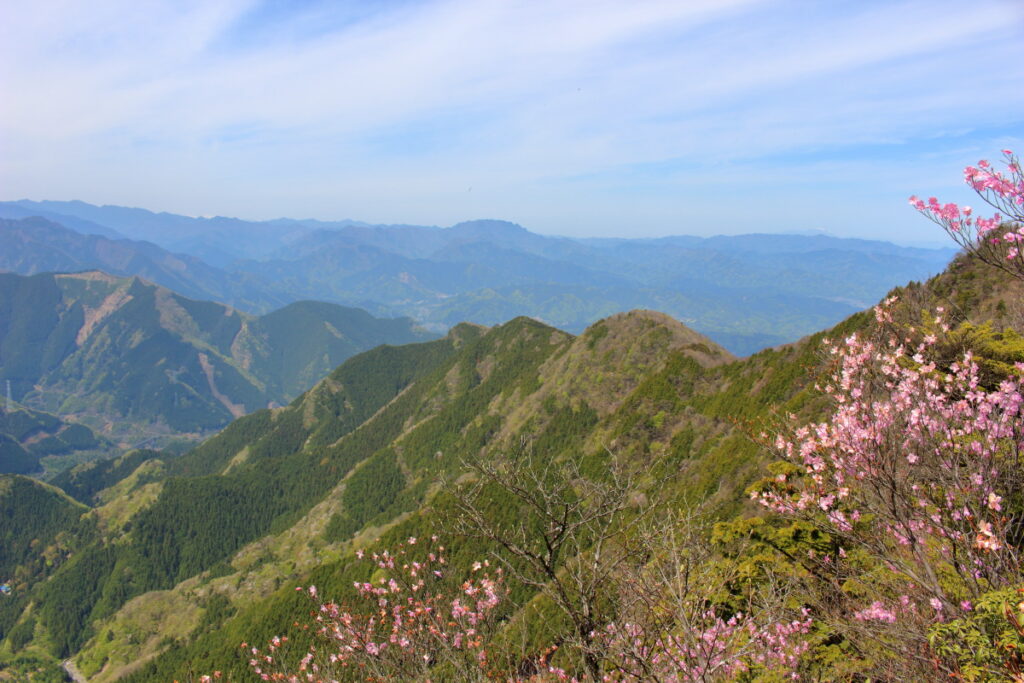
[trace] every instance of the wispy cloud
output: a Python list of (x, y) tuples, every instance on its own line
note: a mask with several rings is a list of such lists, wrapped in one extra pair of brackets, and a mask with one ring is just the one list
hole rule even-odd
[(758, 215), (767, 229), (830, 227), (824, 211), (846, 184), (862, 201), (830, 226), (865, 233), (904, 207), (881, 207), (897, 185), (901, 197), (938, 169), (955, 183), (957, 166), (985, 153), (996, 139), (1020, 137), (1024, 120), (1024, 8), (1013, 0), (970, 3), (903, 1), (830, 3), (753, 0), (498, 2), (494, 0), (372, 3), (308, 2), (5, 2), (0, 5), (0, 182), (4, 195), (111, 201), (176, 211), (265, 217), (279, 214), (443, 223), (483, 215), (516, 218), (536, 230), (567, 233), (730, 231), (728, 196), (755, 196), (771, 185), (779, 212)]

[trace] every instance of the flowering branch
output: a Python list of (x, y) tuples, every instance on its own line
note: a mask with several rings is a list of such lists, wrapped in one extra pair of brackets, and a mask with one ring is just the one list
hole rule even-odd
[(1007, 172), (995, 171), (987, 160), (979, 161), (978, 167), (969, 166), (964, 169), (965, 182), (988, 204), (998, 211), (990, 218), (975, 216), (972, 208), (951, 203), (941, 204), (934, 196), (925, 201), (913, 195), (909, 200), (911, 205), (941, 227), (967, 252), (974, 254), (984, 262), (999, 268), (1018, 278), (1024, 279), (1024, 251), (1020, 246), (1024, 241), (1024, 175), (1019, 158), (1009, 149), (1002, 151)]
[[(311, 645), (293, 673), (277, 655), (287, 639), (275, 636), (264, 653), (251, 647), (251, 668), (264, 680), (295, 681), (335, 681), (345, 669), (357, 674), (358, 679), (371, 681), (422, 680), (436, 667), (450, 667), (460, 680), (485, 679), (488, 662), (484, 645), (493, 614), (503, 595), (501, 568), (490, 574), (488, 561), (474, 563), (470, 578), (456, 585), (450, 584), (444, 547), (417, 549), (417, 538), (410, 538), (393, 553), (385, 550), (369, 556), (378, 578), (353, 584), (361, 604), (345, 607), (333, 602), (319, 602), (316, 586), (305, 591), (317, 604), (317, 627), (322, 646)], [(362, 549), (356, 554), (360, 560), (367, 557)]]

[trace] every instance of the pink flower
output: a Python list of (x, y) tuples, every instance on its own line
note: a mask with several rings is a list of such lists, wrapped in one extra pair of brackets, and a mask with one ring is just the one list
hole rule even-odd
[(978, 532), (975, 538), (975, 547), (984, 550), (992, 552), (1000, 550), (1003, 546), (993, 532), (992, 526), (989, 522), (981, 521), (979, 524)]
[(861, 621), (879, 621), (889, 623), (895, 623), (896, 619), (895, 613), (889, 609), (880, 601), (875, 601), (867, 608), (858, 612), (854, 613), (854, 618)]

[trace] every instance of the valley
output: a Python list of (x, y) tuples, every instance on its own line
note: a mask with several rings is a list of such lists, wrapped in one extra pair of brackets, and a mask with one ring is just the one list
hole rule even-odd
[[(220, 304), (192, 300), (136, 277), (117, 277), (96, 270), (72, 274), (0, 275), (0, 382), (9, 383), (13, 400), (30, 415), (39, 410), (84, 425), (59, 432), (68, 441), (78, 437), (77, 449), (99, 447), (91, 432), (103, 435), (107, 448), (147, 445), (181, 448), (226, 426), (231, 420), (258, 409), (288, 403), (347, 357), (382, 343), (400, 344), (435, 337), (406, 319), (377, 319), (361, 310), (316, 302), (296, 302), (258, 318)], [(31, 437), (30, 431), (21, 430), (18, 441)], [(36, 447), (59, 450), (57, 442)]]

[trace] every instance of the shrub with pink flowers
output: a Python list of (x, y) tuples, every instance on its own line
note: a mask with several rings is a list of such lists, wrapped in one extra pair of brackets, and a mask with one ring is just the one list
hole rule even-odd
[[(360, 602), (344, 606), (322, 601), (315, 586), (303, 589), (315, 606), (314, 642), (298, 655), (290, 638), (275, 635), (263, 649), (244, 644), (252, 671), (262, 680), (293, 682), (427, 680), (497, 680), (529, 682), (594, 680), (583, 673), (574, 673), (549, 663), (558, 646), (538, 657), (523, 652), (519, 671), (501, 671), (488, 660), (488, 638), (494, 635), (496, 609), (506, 596), (500, 567), (492, 573), (488, 561), (473, 563), (467, 580), (451, 582), (443, 548), (435, 540), (425, 554), (415, 552), (418, 540), (411, 538), (394, 552), (382, 551), (368, 555), (359, 550), (359, 559), (371, 561), (372, 578), (354, 585)], [(790, 620), (740, 613), (724, 616), (718, 609), (706, 606), (706, 596), (694, 594), (678, 605), (668, 606), (658, 628), (649, 623), (609, 621), (593, 640), (602, 647), (603, 681), (687, 682), (731, 679), (748, 672), (771, 673), (797, 681), (801, 659), (810, 646), (807, 636), (814, 622), (806, 609)]]
[(653, 632), (638, 624), (626, 623), (621, 626), (611, 623), (606, 628), (606, 644), (609, 657), (609, 673), (604, 677), (604, 681), (643, 681), (654, 680), (675, 683), (688, 683), (713, 680), (730, 680), (753, 670), (761, 674), (771, 673), (798, 681), (801, 658), (811, 646), (807, 637), (814, 622), (806, 609), (800, 616), (789, 621), (764, 619), (762, 615), (735, 614), (726, 618), (711, 608), (698, 613), (697, 619), (659, 632)]
[(1020, 583), (1023, 565), (1019, 547), (1021, 498), (1024, 493), (1024, 400), (1020, 378), (1024, 365), (1017, 363), (1016, 374), (988, 387), (980, 380), (979, 365), (969, 352), (945, 367), (936, 366), (931, 352), (950, 331), (940, 314), (925, 330), (892, 327), (892, 300), (876, 308), (876, 336), (852, 335), (843, 341), (825, 345), (834, 362), (820, 387), (833, 406), (827, 419), (782, 431), (771, 446), (795, 469), (780, 473), (751, 490), (751, 497), (775, 513), (810, 521), (836, 541), (840, 551), (829, 559), (831, 576), (855, 577), (850, 557), (855, 554), (860, 570), (873, 566), (874, 594), (867, 604), (848, 604), (846, 612), (835, 615), (849, 633), (858, 624), (873, 638), (951, 672), (956, 667), (927, 649), (928, 628), (966, 613), (986, 592)]
[(358, 558), (369, 563), (371, 576), (355, 585), (358, 602), (347, 605), (321, 601), (314, 585), (305, 590), (316, 607), (315, 630), (317, 637), (297, 664), (289, 664), (291, 657), (280, 657), (288, 639), (275, 636), (263, 651), (251, 647), (250, 667), (262, 680), (299, 681), (367, 680), (371, 681), (424, 680), (432, 670), (462, 680), (486, 679), (488, 665), (485, 643), (504, 592), (501, 568), (492, 571), (487, 561), (474, 563), (469, 579), (452, 582), (443, 546), (433, 537), (425, 542), (411, 537), (394, 551), (357, 552)]
[(938, 224), (963, 248), (986, 262), (1020, 278), (1024, 278), (1024, 187), (1024, 175), (1019, 158), (1011, 150), (1007, 149), (1002, 151), (1006, 171), (996, 170), (990, 162), (983, 160), (976, 166), (967, 166), (964, 171), (965, 182), (988, 204), (998, 211), (990, 217), (977, 216), (971, 206), (960, 206), (954, 203), (942, 203), (934, 196), (925, 201), (915, 196), (909, 197), (911, 205)]

